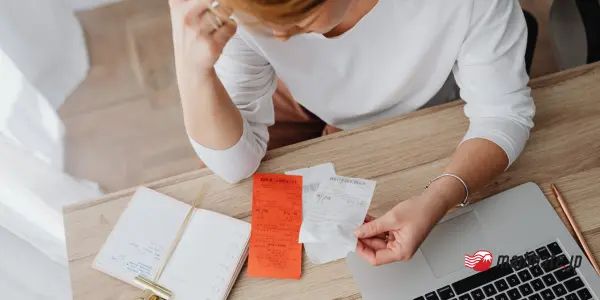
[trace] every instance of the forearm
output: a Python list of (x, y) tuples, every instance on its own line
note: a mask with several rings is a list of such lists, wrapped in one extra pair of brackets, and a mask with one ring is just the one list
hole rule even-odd
[[(488, 183), (513, 163), (523, 150), (533, 124), (535, 106), (528, 85), (529, 77), (525, 69), (524, 58), (527, 46), (527, 26), (518, 0), (479, 0), (473, 2), (473, 10), (469, 31), (463, 42), (453, 73), (460, 90), (461, 98), (466, 101), (465, 114), (470, 119), (470, 127), (464, 138), (464, 142), (457, 148), (449, 163), (441, 172), (453, 174), (461, 178), (468, 187), (469, 193), (473, 193)], [(432, 183), (428, 192), (433, 196), (428, 198), (444, 204), (446, 211), (463, 201), (466, 195), (464, 185), (454, 177), (444, 177)]]
[(186, 130), (191, 138), (204, 147), (216, 150), (222, 150), (227, 149), (235, 145), (240, 139), (243, 133), (243, 121), (241, 113), (232, 101), (225, 88), (213, 69), (205, 74), (198, 74), (182, 76), (179, 77), (180, 84), (179, 85), (184, 118)]
[[(508, 164), (508, 158), (504, 150), (494, 143), (485, 139), (477, 138), (466, 140), (457, 148), (449, 163), (442, 172), (456, 175), (462, 179), (468, 186), (469, 192), (473, 192), (489, 183), (493, 179), (504, 171)], [(444, 206), (444, 210), (447, 211), (462, 202), (466, 196), (466, 192), (462, 183), (455, 178), (447, 176), (439, 179), (433, 182), (427, 192), (431, 194), (433, 201), (439, 201)]]

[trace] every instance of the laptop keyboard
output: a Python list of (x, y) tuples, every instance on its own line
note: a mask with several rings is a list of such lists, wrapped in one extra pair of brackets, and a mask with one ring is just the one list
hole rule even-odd
[(483, 272), (478, 273), (431, 292), (413, 300), (589, 300), (594, 299), (591, 293), (575, 270), (570, 265), (570, 263), (557, 241), (547, 245), (513, 258), (507, 263), (499, 264)]

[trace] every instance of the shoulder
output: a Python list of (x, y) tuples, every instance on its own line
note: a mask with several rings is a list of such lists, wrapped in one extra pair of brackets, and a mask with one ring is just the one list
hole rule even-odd
[(496, 18), (500, 18), (512, 16), (512, 13), (516, 11), (521, 11), (520, 7), (519, 0), (472, 0), (472, 24), (483, 20)]

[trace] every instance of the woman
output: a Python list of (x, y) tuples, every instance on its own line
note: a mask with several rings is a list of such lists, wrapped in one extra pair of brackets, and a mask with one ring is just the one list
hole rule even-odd
[[(359, 241), (357, 250), (366, 260), (375, 265), (410, 259), (436, 223), (453, 207), (467, 204), (468, 193), (480, 188), (511, 165), (521, 152), (529, 136), (535, 108), (530, 93), (524, 59), (527, 37), (526, 25), (518, 0), (225, 0), (218, 5), (201, 0), (171, 0), (177, 74), (187, 131), (191, 142), (202, 161), (217, 174), (229, 182), (236, 182), (250, 176), (258, 167), (268, 147), (282, 133), (269, 129), (281, 124), (288, 126), (287, 138), (301, 132), (328, 132), (353, 128), (379, 120), (407, 113), (429, 105), (457, 98), (453, 91), (453, 77), (460, 88), (460, 97), (466, 101), (465, 112), (471, 126), (445, 168), (430, 184), (426, 192), (401, 202), (380, 218), (371, 219), (355, 231)], [(232, 10), (238, 25), (227, 17)], [(293, 124), (300, 129), (292, 132)]]

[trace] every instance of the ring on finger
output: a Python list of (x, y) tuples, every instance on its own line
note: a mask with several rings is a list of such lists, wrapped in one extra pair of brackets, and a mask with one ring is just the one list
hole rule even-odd
[(217, 25), (220, 29), (221, 26), (222, 28), (224, 24), (223, 23), (219, 17), (215, 14), (213, 12), (213, 16), (214, 16), (216, 23), (217, 21)]
[(220, 19), (215, 13), (210, 10), (208, 10), (208, 11), (211, 16), (209, 19), (211, 24), (215, 31), (219, 29), (223, 26), (223, 22)]

